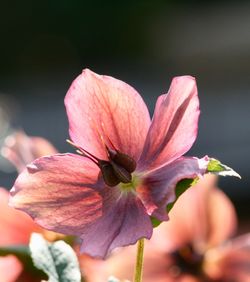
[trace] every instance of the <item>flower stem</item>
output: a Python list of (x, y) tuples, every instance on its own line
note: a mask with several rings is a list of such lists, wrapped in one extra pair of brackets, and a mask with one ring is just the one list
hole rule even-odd
[(144, 244), (144, 238), (143, 238), (139, 240), (137, 244), (137, 252), (136, 263), (134, 277), (134, 282), (141, 282), (142, 280), (143, 266), (143, 262)]

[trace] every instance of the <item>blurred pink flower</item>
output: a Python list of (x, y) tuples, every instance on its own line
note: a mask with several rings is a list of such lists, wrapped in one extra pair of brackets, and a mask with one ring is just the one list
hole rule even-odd
[(45, 139), (40, 137), (31, 137), (26, 135), (22, 130), (16, 131), (5, 139), (4, 144), (1, 150), (2, 155), (12, 163), (15, 167), (19, 173), (25, 169), (26, 165), (30, 163), (37, 158), (42, 156), (49, 155), (57, 153), (57, 151), (53, 145)]
[(198, 126), (199, 104), (195, 79), (189, 76), (177, 77), (173, 79), (168, 93), (159, 97), (157, 101), (152, 123), (146, 106), (141, 97), (132, 87), (121, 81), (108, 76), (98, 75), (89, 70), (84, 70), (72, 84), (65, 98), (65, 103), (69, 121), (70, 144), (74, 146), (79, 154), (59, 154), (38, 159), (31, 164), (20, 174), (11, 191), (11, 205), (28, 213), (44, 228), (67, 234), (78, 235), (83, 241), (81, 251), (93, 256), (104, 257), (112, 250), (117, 247), (133, 244), (142, 237), (150, 238), (153, 230), (150, 215), (161, 221), (169, 220), (165, 209), (167, 204), (174, 201), (176, 184), (183, 178), (193, 178), (205, 174), (209, 160), (208, 157), (201, 159), (190, 157), (182, 157), (191, 147), (196, 138)]
[[(214, 281), (219, 282), (250, 282), (250, 233), (233, 239), (229, 239), (236, 232), (237, 222), (234, 207), (228, 198), (223, 192), (216, 188), (216, 177), (212, 175), (206, 175), (198, 184), (192, 187), (180, 197), (170, 213), (170, 221), (162, 224), (155, 229), (151, 240), (146, 242), (145, 250), (143, 282), (148, 282), (190, 282), (194, 281), (201, 282), (210, 282)], [(135, 256), (136, 250), (135, 246), (131, 246), (115, 252), (107, 261), (100, 261), (92, 259), (82, 261), (82, 266), (85, 270), (86, 277), (88, 282), (104, 282), (111, 274), (121, 279), (132, 279), (134, 267), (134, 261), (130, 258)]]

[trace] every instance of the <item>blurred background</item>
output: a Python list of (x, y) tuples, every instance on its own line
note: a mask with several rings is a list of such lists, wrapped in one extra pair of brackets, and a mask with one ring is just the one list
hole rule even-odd
[[(242, 176), (242, 180), (231, 178), (220, 179), (220, 187), (228, 194), (235, 204), (241, 220), (247, 219), (250, 209), (250, 173), (249, 169), (250, 153), (250, 1), (244, 1), (195, 1), (120, 1), (92, 1), (74, 0), (33, 1), (1, 1), (0, 32), (1, 36), (0, 53), (0, 143), (13, 128), (23, 128), (28, 135), (47, 137), (62, 153), (71, 150), (65, 140), (68, 136), (68, 125), (63, 100), (66, 92), (74, 78), (80, 73), (82, 69), (87, 67), (98, 73), (110, 75), (125, 81), (135, 87), (144, 98), (152, 114), (157, 96), (167, 91), (173, 76), (188, 74), (196, 76), (201, 104), (201, 113), (198, 138), (193, 149), (187, 154), (201, 157), (207, 154), (232, 167)], [(16, 172), (11, 165), (1, 158), (0, 163), (0, 185), (9, 189), (15, 180)]]

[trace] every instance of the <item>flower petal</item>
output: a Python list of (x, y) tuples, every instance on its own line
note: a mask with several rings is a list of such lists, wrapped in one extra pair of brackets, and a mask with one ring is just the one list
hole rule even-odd
[(214, 282), (215, 281), (229, 281), (233, 278), (234, 281), (246, 282), (250, 281), (250, 233), (242, 235), (216, 248), (209, 250), (206, 254), (204, 262), (204, 270), (208, 277), (212, 278)]
[[(122, 281), (133, 281), (135, 262), (136, 255), (137, 249), (135, 245), (119, 249), (118, 251), (113, 253), (110, 257), (101, 264), (99, 266), (98, 272), (91, 272), (90, 263), (84, 265), (87, 265), (88, 269), (87, 275), (88, 281), (94, 281), (103, 282), (108, 280), (108, 276), (112, 275), (118, 279)], [(153, 248), (155, 247), (150, 243), (153, 237), (149, 240), (145, 240), (144, 256), (143, 267), (143, 282), (177, 282), (176, 277), (172, 277), (171, 269), (174, 265), (173, 259), (165, 253), (159, 252)], [(92, 271), (97, 263), (92, 262)]]
[(29, 216), (22, 212), (8, 206), (9, 193), (4, 189), (0, 187), (0, 207), (1, 211), (0, 216), (0, 246), (18, 244), (29, 244), (30, 234), (33, 232), (40, 232), (41, 228), (36, 224), (34, 222)]
[(197, 136), (199, 111), (199, 101), (198, 99), (196, 83), (194, 78), (189, 76), (175, 77), (171, 84), (168, 94), (160, 96), (157, 101), (151, 126), (150, 127), (144, 147), (143, 152), (138, 165), (143, 169), (151, 170), (166, 164), (170, 163), (184, 154), (190, 149)]
[[(230, 200), (221, 190), (217, 189), (211, 190), (210, 188), (210, 192), (204, 200), (204, 206), (207, 200), (207, 236), (208, 234), (207, 241), (207, 247), (212, 247), (218, 245), (222, 243), (229, 238), (236, 232), (237, 222), (236, 212), (232, 202)], [(222, 227), (223, 224), (223, 229)]]
[(9, 160), (16, 168), (19, 173), (25, 169), (26, 165), (30, 163), (37, 158), (42, 156), (49, 155), (57, 153), (57, 152), (53, 145), (43, 138), (39, 137), (30, 137), (26, 135), (23, 131), (19, 130), (10, 135), (6, 137), (2, 151), (3, 156)]
[(152, 215), (158, 219), (164, 221), (168, 219), (166, 208), (167, 204), (175, 201), (175, 189), (178, 182), (183, 179), (190, 178), (195, 178), (204, 174), (206, 171), (207, 166), (209, 161), (207, 157), (201, 158), (203, 159), (181, 157), (175, 161), (161, 168), (150, 173), (145, 177), (144, 181), (141, 186), (137, 190), (139, 196), (142, 200), (147, 210), (148, 214)]
[(94, 155), (99, 158), (106, 159), (107, 155), (105, 147), (102, 138), (106, 144), (111, 140), (111, 141), (117, 149), (137, 160), (141, 153), (148, 129), (150, 125), (150, 118), (147, 107), (139, 94), (132, 87), (125, 83), (112, 77), (99, 75), (87, 69), (74, 80), (66, 96), (65, 101), (66, 108), (69, 121), (69, 130), (70, 136), (75, 143)]
[(21, 173), (17, 179), (14, 186), (11, 191), (11, 196), (10, 203), (13, 207), (23, 210), (33, 217), (40, 225), (47, 229), (67, 234), (80, 235), (88, 224), (98, 219), (102, 214), (102, 199), (97, 190), (101, 188), (98, 182), (98, 167), (92, 162), (87, 159), (77, 155), (66, 154), (64, 155), (57, 155), (41, 158), (36, 160)]
[(103, 193), (104, 202), (103, 211), (103, 216), (90, 226), (81, 237), (83, 239), (83, 243), (81, 247), (81, 251), (95, 257), (103, 258), (115, 248), (128, 245), (135, 244), (137, 240), (143, 237), (149, 239), (152, 234), (152, 225), (149, 216), (148, 216), (144, 207), (140, 200), (131, 194), (123, 195), (118, 191), (115, 192), (114, 188), (106, 187)]
[(12, 282), (19, 281), (18, 278), (21, 273), (23, 269), (23, 267), (22, 265), (16, 257), (11, 255), (9, 255), (5, 257), (0, 257), (0, 268), (1, 282)]

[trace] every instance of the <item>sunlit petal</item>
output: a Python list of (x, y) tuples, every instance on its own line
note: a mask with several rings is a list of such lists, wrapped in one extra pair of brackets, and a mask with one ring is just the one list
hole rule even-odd
[(180, 180), (189, 178), (193, 179), (202, 175), (206, 172), (208, 161), (206, 156), (202, 159), (181, 157), (176, 161), (150, 173), (145, 177), (143, 183), (138, 189), (139, 196), (142, 200), (149, 214), (153, 216), (162, 221), (168, 219), (166, 208), (167, 204), (175, 201), (175, 191), (176, 185)]
[(33, 217), (37, 222), (45, 228), (55, 231), (67, 234), (76, 234), (81, 235), (87, 224), (91, 223), (102, 215), (102, 198), (97, 192), (99, 188), (98, 181), (98, 168), (89, 160), (76, 155), (67, 154), (65, 155), (56, 155), (49, 157), (45, 157), (38, 159), (28, 166), (26, 170), (19, 175), (14, 186), (11, 191), (12, 196), (9, 203), (14, 207), (23, 210)]
[(103, 212), (103, 216), (90, 226), (82, 236), (83, 242), (81, 250), (86, 253), (96, 257), (104, 257), (113, 249), (119, 246), (124, 246), (136, 243), (138, 239), (144, 237), (149, 239), (152, 234), (152, 224), (140, 200), (131, 194), (125, 195), (121, 195), (117, 192), (111, 190), (113, 189), (107, 188), (103, 193), (104, 203)]
[(143, 169), (151, 170), (166, 164), (170, 163), (187, 152), (193, 144), (196, 138), (198, 128), (199, 108), (199, 102), (197, 92), (196, 82), (194, 78), (189, 76), (181, 76), (173, 79), (168, 94), (159, 97), (156, 104), (152, 123), (147, 136), (142, 155), (140, 159), (139, 166)]
[(109, 139), (115, 147), (115, 148), (127, 154), (131, 157), (137, 160), (141, 153), (142, 149), (150, 123), (150, 119), (148, 110), (140, 95), (132, 87), (125, 83), (112, 77), (99, 75), (87, 69), (86, 69), (76, 79), (71, 86), (66, 96), (65, 101), (66, 108), (69, 121), (69, 130), (70, 136), (74, 142), (81, 146), (86, 150), (98, 157), (103, 159), (107, 158), (106, 150), (104, 144), (105, 143), (109, 144)]

